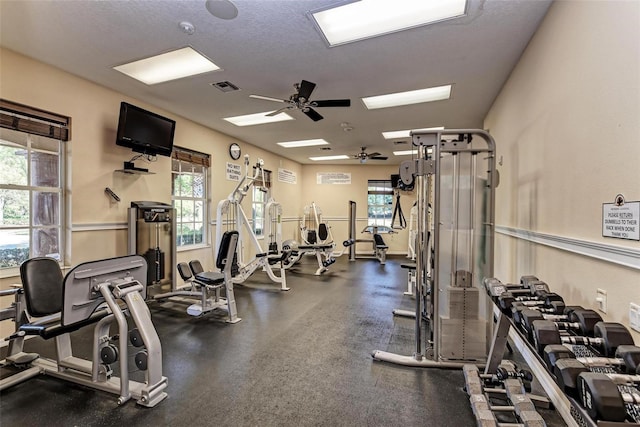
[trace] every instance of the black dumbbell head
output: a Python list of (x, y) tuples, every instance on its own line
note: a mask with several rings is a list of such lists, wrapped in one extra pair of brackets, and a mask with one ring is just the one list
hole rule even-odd
[(593, 310), (589, 309), (575, 309), (570, 313), (568, 317), (570, 322), (576, 322), (580, 324), (580, 335), (590, 337), (594, 337), (594, 330), (595, 324), (602, 321), (601, 317), (598, 313)]
[(616, 422), (625, 422), (626, 414), (625, 404), (616, 384), (604, 373), (585, 372), (578, 375), (578, 395), (584, 408), (592, 419)]
[(548, 307), (550, 307), (552, 302), (564, 302), (563, 297), (556, 293), (547, 293), (543, 295), (540, 297), (544, 297), (544, 305)]
[(549, 371), (553, 372), (554, 367), (559, 360), (564, 359), (575, 359), (575, 354), (567, 346), (560, 344), (552, 344), (546, 346), (543, 350), (543, 358)]
[(533, 322), (532, 329), (532, 333), (534, 341), (534, 345), (538, 353), (542, 355), (544, 348), (550, 344), (561, 344), (561, 339), (559, 331), (555, 323), (545, 320), (537, 320)]
[(627, 328), (623, 324), (612, 322), (597, 322), (594, 327), (594, 336), (603, 339), (604, 343), (602, 347), (602, 355), (606, 357), (614, 357), (617, 348), (622, 345), (634, 345), (634, 340)]
[(549, 308), (553, 309), (553, 314), (555, 314), (559, 315), (563, 314), (566, 306), (565, 305), (564, 301), (551, 301), (549, 305)]
[(621, 345), (616, 348), (615, 357), (623, 360), (625, 365), (625, 372), (629, 374), (633, 374), (637, 372), (640, 368), (640, 347), (633, 345)]
[(563, 392), (572, 397), (577, 397), (578, 385), (578, 376), (583, 372), (587, 372), (590, 370), (583, 364), (576, 359), (568, 358), (557, 360), (553, 369), (557, 384)]
[(544, 316), (540, 311), (529, 309), (525, 309), (520, 312), (520, 319), (521, 319), (520, 323), (523, 328), (526, 332), (529, 340), (531, 341), (533, 337), (532, 332), (532, 326), (534, 321), (540, 320), (544, 320)]

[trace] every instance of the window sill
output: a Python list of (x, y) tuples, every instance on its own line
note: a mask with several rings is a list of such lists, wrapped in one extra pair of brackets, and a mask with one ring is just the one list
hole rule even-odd
[(207, 244), (197, 244), (195, 245), (178, 246), (176, 249), (177, 252), (183, 252), (202, 249), (211, 248), (211, 245)]

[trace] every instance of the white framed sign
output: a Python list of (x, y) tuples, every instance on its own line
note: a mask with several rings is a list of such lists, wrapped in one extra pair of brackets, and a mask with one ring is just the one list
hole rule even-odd
[(281, 168), (278, 168), (278, 181), (287, 183), (292, 184), (296, 184), (297, 182), (297, 177), (296, 172)]
[(317, 184), (351, 184), (351, 173), (331, 172), (318, 172), (317, 175)]
[(241, 170), (241, 165), (236, 164), (228, 162), (226, 164), (226, 179), (232, 181), (240, 181), (242, 173)]
[(614, 203), (603, 203), (603, 210), (602, 233), (603, 237), (607, 237), (640, 241), (640, 201), (626, 202), (622, 195), (617, 195)]

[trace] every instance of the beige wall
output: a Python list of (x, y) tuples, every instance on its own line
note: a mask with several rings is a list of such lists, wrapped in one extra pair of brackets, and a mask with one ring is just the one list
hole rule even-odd
[[(232, 192), (237, 183), (226, 180), (225, 165), (231, 160), (227, 154), (229, 143), (236, 142), (240, 144), (243, 156), (248, 153), (252, 165), (260, 158), (264, 160), (264, 168), (273, 171), (272, 197), (283, 206), (283, 239), (299, 238), (299, 218), (302, 214), (304, 205), (316, 200), (329, 216), (339, 217), (338, 223), (345, 227), (335, 231), (335, 238), (339, 242), (346, 238), (347, 204), (354, 194), (358, 194), (359, 218), (366, 217), (366, 198), (367, 178), (388, 179), (391, 173), (397, 173), (397, 168), (391, 167), (384, 168), (366, 165), (339, 169), (353, 171), (353, 184), (338, 192), (315, 188), (315, 169), (306, 170), (302, 165), (267, 152), (262, 149), (200, 125), (155, 107), (31, 59), (9, 50), (0, 49), (0, 97), (9, 100), (72, 117), (72, 139), (67, 144), (70, 159), (68, 175), (70, 179), (68, 192), (71, 203), (71, 252), (67, 262), (70, 266), (87, 261), (127, 254), (127, 231), (123, 227), (127, 220), (127, 209), (133, 200), (149, 200), (171, 203), (170, 158), (159, 156), (154, 164), (136, 160), (136, 166), (148, 168), (154, 175), (132, 175), (115, 172), (136, 153), (115, 144), (115, 139), (120, 101), (126, 101), (177, 120), (175, 145), (211, 154), (211, 219), (215, 221), (217, 204)], [(213, 268), (213, 249), (209, 248), (178, 252), (178, 262), (198, 258), (206, 268)], [(406, 253), (406, 232), (387, 239), (392, 252)], [(297, 184), (278, 182), (277, 174), (279, 167), (296, 173)], [(17, 276), (0, 278), (0, 290), (20, 281)], [(121, 202), (115, 202), (103, 192), (105, 187), (109, 187), (121, 198)], [(5, 336), (11, 322), (0, 322), (0, 336)], [(251, 213), (249, 195), (243, 204), (246, 213)], [(12, 299), (1, 298), (0, 306), (7, 306)], [(215, 226), (211, 226), (211, 240), (215, 239)], [(410, 204), (405, 211), (408, 219)], [(248, 257), (254, 252), (247, 248)], [(365, 226), (358, 223), (359, 230)], [(335, 169), (319, 168), (326, 171)]]
[[(327, 221), (331, 228), (335, 241), (340, 243), (349, 237), (349, 225), (348, 221), (349, 209), (349, 201), (356, 201), (356, 239), (372, 239), (369, 234), (360, 232), (368, 225), (367, 214), (367, 190), (368, 180), (389, 179), (392, 174), (398, 174), (398, 166), (354, 165), (337, 166), (333, 165), (305, 165), (303, 169), (302, 191), (303, 205), (310, 205), (313, 201), (321, 209), (323, 216)], [(383, 239), (389, 247), (387, 254), (407, 254), (408, 228), (395, 233), (383, 235)], [(351, 174), (351, 184), (317, 184), (317, 173), (338, 172)], [(401, 196), (401, 205), (408, 227), (411, 207), (415, 199), (415, 194), (411, 192), (403, 192)], [(362, 254), (370, 253), (372, 248), (367, 244), (357, 244), (357, 253)], [(301, 206), (299, 214), (303, 214)], [(337, 250), (341, 249), (339, 244)]]
[[(640, 2), (584, 2), (556, 1), (487, 115), (485, 125), (497, 142), (498, 158), (502, 157), (501, 182), (497, 192), (497, 226), (506, 226), (580, 240), (638, 250), (640, 242), (602, 237), (602, 203), (612, 203), (616, 194), (622, 193), (628, 201), (640, 201), (640, 28)], [(635, 269), (497, 234), (496, 276), (505, 281), (516, 281), (522, 274), (536, 274), (571, 303), (595, 308), (596, 288), (607, 290), (608, 306), (607, 320), (628, 323), (629, 302), (640, 303), (640, 271)], [(640, 334), (634, 333), (635, 342), (640, 343)]]

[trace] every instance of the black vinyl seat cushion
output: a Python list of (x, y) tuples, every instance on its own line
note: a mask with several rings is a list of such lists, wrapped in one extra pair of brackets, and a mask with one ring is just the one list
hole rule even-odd
[(31, 316), (40, 317), (51, 315), (62, 311), (63, 301), (63, 284), (64, 278), (57, 260), (46, 257), (36, 257), (24, 261), (20, 266), (20, 275), (25, 294), (26, 303), (28, 312)]
[[(64, 277), (56, 259), (45, 257), (36, 257), (24, 261), (20, 266), (20, 273), (28, 312), (30, 316), (43, 317), (61, 313), (63, 308), (63, 291)], [(71, 332), (98, 321), (109, 314), (107, 310), (102, 309), (83, 320), (70, 325), (62, 326), (61, 319), (41, 324), (33, 323), (21, 325), (18, 329), (28, 335), (38, 335), (46, 340), (65, 333)]]
[(385, 243), (381, 235), (379, 234), (374, 234), (374, 238), (375, 244), (377, 249), (388, 249), (388, 247)]

